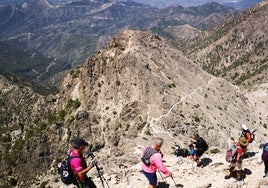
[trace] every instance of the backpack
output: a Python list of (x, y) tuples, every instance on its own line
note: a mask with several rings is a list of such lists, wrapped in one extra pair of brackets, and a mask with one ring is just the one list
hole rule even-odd
[(200, 139), (198, 143), (196, 143), (196, 147), (198, 148), (202, 148), (202, 149), (204, 152), (208, 150), (208, 148), (209, 148), (207, 143), (202, 137), (198, 138)]
[(146, 146), (146, 148), (143, 155), (141, 159), (143, 163), (147, 166), (150, 166), (151, 165), (150, 161), (150, 157), (155, 153), (158, 153), (156, 152), (158, 151), (153, 148), (148, 146), (147, 148)]
[(255, 129), (255, 130), (251, 132), (250, 130), (250, 135), (251, 139), (249, 143), (252, 143), (255, 138), (255, 131), (257, 131), (257, 129)]
[(236, 145), (235, 144), (233, 145), (227, 150), (225, 158), (226, 160), (226, 162), (231, 163), (236, 159), (237, 149)]
[(255, 138), (255, 131), (258, 129), (255, 129), (255, 130), (251, 132), (250, 130), (245, 130), (243, 131), (241, 136), (245, 137), (246, 139), (246, 133), (250, 133), (250, 140), (247, 142), (252, 143)]
[(58, 173), (60, 174), (61, 180), (63, 183), (67, 185), (74, 184), (77, 182), (76, 178), (70, 166), (70, 160), (73, 158), (81, 158), (78, 156), (70, 156), (66, 158), (58, 164)]

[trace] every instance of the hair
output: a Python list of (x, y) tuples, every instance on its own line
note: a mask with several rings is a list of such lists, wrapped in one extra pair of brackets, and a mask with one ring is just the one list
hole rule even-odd
[(153, 144), (160, 146), (162, 146), (163, 142), (163, 138), (158, 137), (157, 136), (154, 140)]

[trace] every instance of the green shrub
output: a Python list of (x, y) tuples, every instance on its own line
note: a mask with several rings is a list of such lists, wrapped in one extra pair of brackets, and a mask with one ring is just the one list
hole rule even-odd
[(64, 120), (66, 114), (67, 114), (65, 110), (60, 110), (59, 113), (59, 118), (60, 120)]
[(217, 148), (213, 148), (215, 149), (210, 150), (210, 153), (215, 154), (219, 153), (221, 151)]

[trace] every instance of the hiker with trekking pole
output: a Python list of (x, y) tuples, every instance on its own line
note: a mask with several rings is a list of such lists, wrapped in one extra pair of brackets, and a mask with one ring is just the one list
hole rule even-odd
[(161, 147), (163, 143), (163, 139), (161, 138), (155, 138), (152, 145), (150, 146), (145, 147), (142, 152), (142, 159), (141, 157), (142, 163), (142, 171), (145, 176), (149, 181), (149, 187), (147, 188), (156, 188), (157, 182), (157, 173), (156, 175), (157, 170), (161, 171), (159, 172), (162, 178), (161, 172), (162, 173), (168, 177), (172, 177), (172, 174), (166, 167), (163, 163), (163, 155), (161, 152)]
[(73, 142), (73, 146), (66, 159), (62, 162), (58, 164), (59, 169), (58, 170), (61, 175), (61, 180), (67, 185), (73, 184), (77, 186), (77, 188), (96, 188), (95, 184), (87, 174), (93, 167), (97, 166), (98, 163), (97, 158), (92, 159), (90, 163), (88, 165), (86, 162), (85, 158), (88, 158), (88, 156), (84, 157), (83, 154), (84, 151), (89, 144), (84, 139), (80, 138), (76, 138)]

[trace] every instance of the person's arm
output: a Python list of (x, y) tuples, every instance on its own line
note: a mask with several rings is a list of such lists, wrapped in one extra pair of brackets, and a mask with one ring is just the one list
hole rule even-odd
[(94, 166), (89, 165), (87, 168), (80, 170), (82, 171), (77, 172), (78, 176), (81, 177), (85, 176), (89, 170), (93, 168)]
[(236, 162), (241, 162), (242, 161), (243, 149), (242, 148), (238, 148), (237, 151)]
[(88, 166), (84, 169), (82, 169), (83, 164), (81, 163), (83, 163), (81, 159), (78, 159), (81, 161), (78, 161), (78, 168), (76, 169), (79, 169), (79, 166), (81, 170), (77, 170), (77, 175), (80, 177), (84, 177), (90, 169), (92, 169), (96, 164), (97, 166), (97, 159), (95, 158), (90, 162), (89, 166)]
[(249, 143), (251, 140), (251, 136), (249, 132), (247, 132), (246, 135), (246, 139)]
[(162, 157), (161, 153), (156, 153), (151, 156), (153, 164), (158, 168), (156, 169), (158, 169), (164, 174), (168, 176), (171, 176), (172, 174), (166, 167), (163, 163), (162, 161)]

